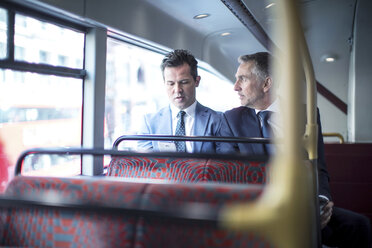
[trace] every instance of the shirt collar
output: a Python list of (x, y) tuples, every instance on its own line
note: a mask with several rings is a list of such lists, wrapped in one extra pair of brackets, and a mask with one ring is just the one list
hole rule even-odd
[[(186, 112), (185, 118), (187, 116), (191, 117), (195, 116), (196, 107), (197, 101), (194, 102), (194, 103), (187, 108), (182, 110)], [(177, 115), (181, 110), (174, 106), (175, 105), (170, 104), (172, 119), (177, 119)]]
[(271, 111), (277, 113), (279, 112), (279, 102), (277, 98), (267, 109), (263, 110), (261, 110), (255, 109), (255, 112), (256, 114), (261, 111)]

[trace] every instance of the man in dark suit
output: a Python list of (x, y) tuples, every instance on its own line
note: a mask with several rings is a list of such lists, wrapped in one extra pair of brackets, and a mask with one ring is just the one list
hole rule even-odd
[[(221, 127), (221, 123), (224, 119), (222, 114), (202, 105), (196, 101), (196, 89), (199, 85), (201, 79), (197, 72), (197, 60), (187, 50), (174, 50), (166, 55), (161, 64), (165, 88), (169, 98), (170, 105), (161, 109), (156, 114), (147, 114), (144, 118), (139, 134), (179, 135), (211, 136), (215, 136)], [(138, 149), (143, 150), (168, 151), (193, 152), (200, 152), (213, 153), (216, 149), (216, 143), (212, 142), (168, 142), (142, 141), (138, 143)]]
[[(219, 135), (224, 136), (251, 137), (269, 137), (270, 132), (280, 134), (280, 129), (278, 118), (280, 118), (279, 109), (279, 100), (276, 94), (275, 83), (270, 70), (270, 64), (272, 57), (267, 53), (263, 52), (250, 55), (246, 55), (239, 57), (239, 66), (236, 73), (236, 81), (234, 85), (234, 90), (238, 92), (242, 106), (225, 112), (226, 121), (227, 125), (222, 128)], [(327, 200), (328, 202), (323, 209), (320, 218), (323, 244), (330, 246), (345, 247), (371, 247), (371, 229), (369, 221), (365, 216), (343, 209), (335, 207), (330, 194), (329, 185), (329, 179), (324, 156), (324, 147), (320, 121), (319, 111), (318, 113), (318, 123), (319, 127), (318, 138), (318, 158), (317, 162), (318, 166), (319, 197)], [(270, 154), (272, 151), (270, 145), (246, 143), (234, 144), (226, 144), (221, 147), (221, 152), (237, 151), (246, 154)]]

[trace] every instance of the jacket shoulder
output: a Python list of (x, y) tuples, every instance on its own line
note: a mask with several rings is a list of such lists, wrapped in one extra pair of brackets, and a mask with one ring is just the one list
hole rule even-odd
[(161, 118), (168, 113), (170, 113), (169, 106), (165, 107), (164, 107), (157, 111), (158, 112), (152, 113), (148, 113), (144, 115), (144, 116), (146, 120), (151, 122), (152, 121), (157, 120), (155, 119)]
[(243, 106), (239, 106), (241, 107), (234, 108), (230, 110), (225, 111), (225, 113), (224, 113), (226, 117), (231, 117), (240, 116), (243, 111), (250, 111), (254, 110)]
[(198, 102), (197, 108), (199, 109), (195, 110), (200, 113), (202, 113), (202, 112), (211, 114), (212, 116), (221, 117), (223, 113), (219, 111), (216, 111), (199, 103)]

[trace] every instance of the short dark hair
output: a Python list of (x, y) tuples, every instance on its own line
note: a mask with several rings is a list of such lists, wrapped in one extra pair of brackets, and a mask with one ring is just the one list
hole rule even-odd
[(258, 53), (246, 55), (243, 55), (238, 58), (239, 63), (246, 63), (252, 61), (254, 62), (255, 66), (255, 72), (257, 76), (259, 76), (264, 79), (267, 77), (271, 76), (271, 73), (270, 64), (273, 60), (273, 56), (266, 52), (258, 52)]
[(164, 77), (164, 69), (167, 67), (175, 67), (180, 66), (186, 63), (190, 66), (190, 73), (192, 77), (193, 77), (195, 81), (198, 75), (197, 70), (197, 61), (195, 58), (189, 51), (181, 49), (177, 49), (173, 51), (168, 53), (167, 53), (162, 61), (161, 65), (161, 69), (163, 74), (163, 79)]

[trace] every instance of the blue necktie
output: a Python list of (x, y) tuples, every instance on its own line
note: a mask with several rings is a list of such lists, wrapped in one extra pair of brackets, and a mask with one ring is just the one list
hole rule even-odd
[[(272, 136), (272, 130), (268, 121), (272, 113), (271, 111), (261, 111), (257, 114), (261, 124), (262, 137), (267, 138), (271, 138)], [(267, 153), (272, 153), (273, 149), (272, 145), (270, 144), (264, 144)]]
[[(178, 136), (185, 136), (185, 128), (184, 115), (186, 114), (185, 111), (180, 111), (177, 115), (178, 121), (177, 123), (175, 135)], [(186, 150), (186, 148), (185, 141), (175, 141), (175, 144), (177, 152), (185, 152)]]

